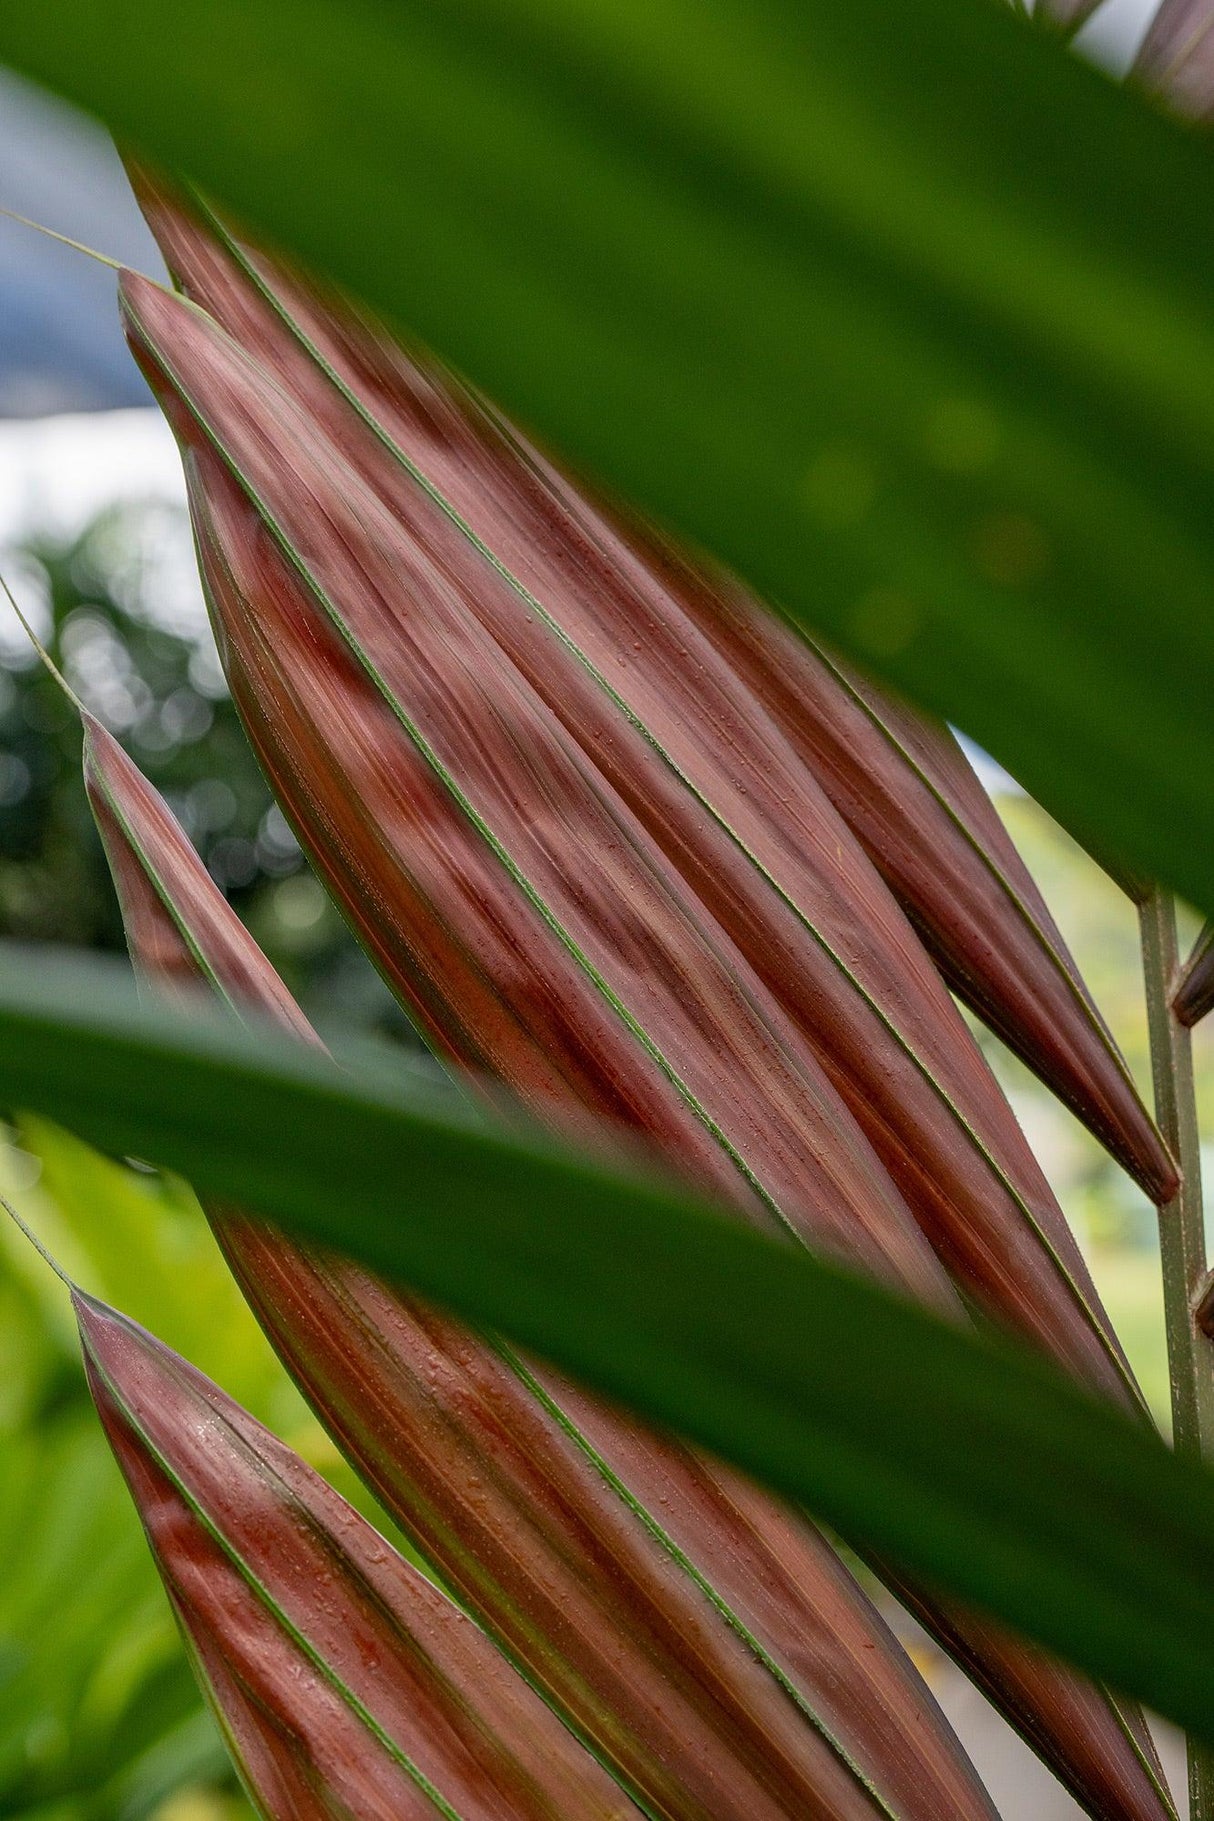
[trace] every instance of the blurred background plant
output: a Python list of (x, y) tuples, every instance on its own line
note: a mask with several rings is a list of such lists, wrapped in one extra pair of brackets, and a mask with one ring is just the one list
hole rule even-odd
[[(0, 1230), (0, 1670), (0, 1815), (54, 1821), (241, 1821), (250, 1814), (211, 1718), (204, 1712), (136, 1517), (88, 1398), (68, 1298), (14, 1228)], [(226, 691), (199, 590), (184, 509), (155, 500), (117, 500), (70, 537), (40, 531), (5, 551), (4, 572), (81, 699), (126, 744), (173, 804), (216, 878), (318, 1023), (354, 1023), (416, 1041), (309, 870), (264, 784)], [(150, 1323), (307, 1458), (401, 1544), (298, 1397), (238, 1292), (186, 1186), (106, 1159), (57, 1128), (31, 1120), (18, 1131), (0, 1127), (0, 1194), (18, 1197), (76, 1280)], [(125, 951), (119, 909), (81, 781), (79, 724), (13, 620), (0, 633), (0, 932), (11, 938)]]
[[(407, 1035), (408, 1028), (302, 861), (299, 847), (265, 785), (227, 694), (193, 565), (185, 511), (166, 501), (117, 501), (69, 538), (36, 531), (7, 555), (9, 581), (78, 696), (129, 749), (170, 802), (220, 884), (295, 992), (322, 1022), (331, 1015)], [(0, 649), (0, 922), (7, 937), (124, 951), (122, 927), (105, 860), (80, 787), (79, 723), (11, 618)]]
[[(87, 1393), (68, 1294), (8, 1223), (0, 1232), (0, 1687), (0, 1815), (52, 1821), (240, 1821), (249, 1815), (216, 1730), (202, 1707), (151, 1557)], [(402, 1548), (403, 1539), (357, 1481), (291, 1385), (236, 1288), (191, 1192), (180, 1182), (109, 1160), (44, 1121), (26, 1120), (18, 1130), (0, 1128), (0, 1192), (28, 1207), (67, 1270), (166, 1334), (324, 1474)]]

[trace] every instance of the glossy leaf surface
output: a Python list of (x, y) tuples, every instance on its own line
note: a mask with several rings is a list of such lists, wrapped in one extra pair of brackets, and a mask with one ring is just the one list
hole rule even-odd
[[(945, 1196), (966, 1200), (946, 1119), (900, 1075), (888, 1032), (867, 1033), (860, 995), (872, 992), (900, 1030), (905, 1044), (984, 1135), (999, 1132), (998, 1163), (1014, 1177), (1025, 1162), (995, 1109), (960, 1023), (875, 900), (862, 938), (855, 913), (872, 884), (820, 799), (824, 789), (924, 933), (951, 984), (1059, 1091), (1158, 1200), (1175, 1192), (1175, 1169), (1032, 881), (952, 736), (793, 638), (737, 586), (704, 571), (602, 508), (450, 377), (356, 313), (243, 252), (222, 230), (144, 173), (135, 173), (140, 200), (176, 281), (298, 398), (421, 548), (435, 547), (434, 513), (457, 535), (445, 543), (506, 663), (517, 666), (629, 803), (777, 994), (806, 981), (790, 1003), (860, 1113), (893, 1100)], [(790, 909), (804, 929), (789, 936), (780, 921)], [(849, 1056), (839, 1027), (860, 1033)]]
[(320, 1477), (206, 1378), (136, 1325), (79, 1291), (74, 1300), (93, 1398), (139, 1512), (195, 1666), (250, 1794), (273, 1821), (383, 1821), (525, 1817), (538, 1821), (619, 1821), (638, 1812), (453, 1602), (403, 1559)]
[(1066, 1103), (1157, 1202), (1176, 1182), (1175, 1167), (1045, 902), (953, 733), (875, 683), (840, 657), (788, 633), (770, 617), (745, 613), (744, 606), (733, 618), (730, 656), (795, 748), (803, 754), (913, 922), (951, 988)]
[[(241, 217), (403, 320), (574, 461), (731, 563), (766, 595), (972, 734), (1066, 823), (1207, 907), (1214, 905), (1214, 815), (1203, 789), (1214, 763), (1210, 721), (1214, 339), (1209, 316), (1214, 172), (1204, 146), (998, 5), (951, 0), (722, 4), (523, 0), (374, 6), (367, 0), (203, 0), (184, 10), (141, 0), (44, 0), (0, 20), (0, 54), (95, 110), (164, 167), (185, 169)], [(950, 439), (959, 411), (988, 437)]]
[[(798, 852), (818, 857), (807, 882), (831, 923), (824, 941), (729, 830), (613, 694), (569, 658), (531, 594), (524, 601), (458, 527), (454, 553), (441, 544), (450, 521), (430, 497), (385, 506), (342, 458), (363, 427), (346, 420), (324, 441), (198, 312), (137, 280), (124, 288), (140, 347), (185, 443), (202, 565), (236, 698), (281, 800), (374, 956), (447, 1052), (514, 1088), (543, 1119), (606, 1113), (648, 1138), (666, 1158), (774, 1224), (888, 1272), (938, 1302), (947, 1287), (912, 1250), (901, 1189), (959, 1282), (1115, 1395), (1131, 1394), (1129, 1376), (1073, 1241), (1004, 1100), (897, 907), (807, 772), (772, 791), (784, 752), (774, 731), (731, 799), (736, 818), (788, 869)], [(1144, 1729), (1129, 1743), (1101, 1698), (1055, 1682), (984, 1639), (991, 1685), (1018, 1684), (1011, 1712), (1040, 1741), (1063, 1710), (1050, 1758), (1090, 1801), (1094, 1785), (1153, 1810), (1159, 1781)], [(682, 670), (666, 665), (664, 731), (698, 738), (690, 756), (715, 783), (746, 744), (752, 701), (730, 702), (731, 672), (685, 658)], [(955, 1093), (943, 1089), (893, 1019), (916, 1033)], [(804, 820), (799, 843), (784, 832), (777, 809)], [(293, 514), (299, 548), (268, 501)], [(528, 655), (526, 627), (539, 622), (540, 646)], [(393, 458), (386, 479), (415, 486)], [(249, 466), (231, 464), (230, 438)], [(711, 714), (698, 705), (715, 681)]]
[(1011, 1343), (970, 1334), (796, 1247), (700, 1209), (683, 1191), (485, 1120), (462, 1099), (402, 1074), (399, 1061), (349, 1059), (341, 1072), (303, 1047), (196, 1014), (187, 1023), (138, 1005), (101, 965), (53, 966), (0, 951), (0, 1099), (49, 1112), (110, 1151), (153, 1158), (189, 1177), (203, 1193), (247, 1207), (310, 1242), (354, 1254), (373, 1269), (546, 1356), (564, 1370), (731, 1460), (917, 1576), (989, 1611), (1206, 1736), (1214, 1706), (1214, 1662), (1206, 1641), (1214, 1616), (1214, 1484), (1143, 1428)]
[[(238, 1280), (285, 1361), (348, 1456), (443, 1576), (653, 1813), (707, 1820), (828, 1810), (834, 1816), (988, 1816), (988, 1804), (923, 1685), (833, 1551), (807, 1526), (737, 1478), (651, 1435), (417, 1300), (404, 1297), (338, 1257), (310, 1251), (219, 1206), (210, 1217)], [(133, 956), (142, 975), (190, 996), (203, 981), (231, 1003), (307, 1032), (279, 980), (215, 887), (162, 801), (103, 727), (86, 725), (85, 778), (124, 908)], [(1109, 1774), (1131, 1791), (1143, 1784), (1141, 1769), (1126, 1765), (1113, 1717), (1092, 1694), (1087, 1735), (1100, 1740)]]
[[(803, 1528), (720, 1471), (640, 1432), (508, 1352), (488, 1346), (432, 1310), (392, 1292), (334, 1257), (320, 1258), (227, 1212), (212, 1214), (233, 1268), (294, 1376), (370, 1485), (459, 1592), (653, 1800), (661, 1789), (683, 1811), (714, 1755), (702, 1747), (686, 1756), (695, 1731), (684, 1717), (656, 1775), (653, 1752), (636, 1753), (687, 1678), (682, 1648), (662, 1649), (661, 1637), (712, 1639), (699, 1602), (668, 1570), (675, 1558), (800, 1699), (894, 1799), (908, 1767), (912, 1803), (948, 1804), (936, 1773), (956, 1767), (942, 1739), (924, 1763), (898, 1720), (909, 1704), (923, 1745), (932, 1739), (931, 1719), (889, 1660), (888, 1642), (832, 1556)], [(206, 981), (227, 1000), (281, 1018), (282, 985), (213, 884), (155, 791), (103, 728), (87, 725), (85, 777), (119, 889), (137, 968), (164, 987)], [(1104, 1815), (1157, 1812), (1161, 1774), (1140, 1720), (1023, 1643), (913, 1593), (916, 1608), (1077, 1794)], [(730, 1657), (717, 1640), (719, 1688), (731, 1685)], [(719, 1711), (711, 1732), (719, 1750), (727, 1731)], [(620, 1606), (624, 1563), (630, 1566), (628, 1609)], [(609, 1582), (598, 1572), (605, 1550), (616, 1566)], [(678, 1766), (679, 1795), (672, 1798), (669, 1767)], [(867, 1687), (854, 1682), (857, 1663), (865, 1666)]]
[[(234, 696), (279, 799), (376, 962), (449, 1055), (502, 1081), (541, 1115), (598, 1113), (638, 1130), (674, 1163), (752, 1213), (939, 1298), (907, 1214), (907, 1203), (958, 1280), (979, 1300), (1115, 1395), (1137, 1395), (1080, 1253), (1004, 1100), (902, 915), (824, 797), (808, 800), (819, 824), (808, 831), (834, 938), (874, 983), (870, 990), (805, 928), (763, 873), (719, 839), (692, 792), (662, 792), (662, 764), (624, 716), (560, 717), (540, 680), (555, 670), (566, 702), (578, 683), (545, 642), (528, 661), (529, 620), (512, 592), (503, 624), (485, 608), (501, 580), (482, 563), (473, 589), (443, 545), (445, 517), (422, 529), (391, 515), (304, 411), (197, 310), (139, 279), (126, 279), (123, 296), (133, 339), (183, 445), (201, 566)], [(781, 793), (791, 816), (803, 799)], [(664, 819), (651, 822), (654, 790)]]

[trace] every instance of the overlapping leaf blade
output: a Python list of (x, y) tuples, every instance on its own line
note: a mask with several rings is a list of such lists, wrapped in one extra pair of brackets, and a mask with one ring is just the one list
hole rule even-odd
[(571, 1152), (518, 1121), (492, 1119), (383, 1054), (345, 1053), (341, 1071), (305, 1046), (197, 1013), (189, 1022), (137, 1003), (111, 967), (0, 951), (0, 1099), (50, 1113), (111, 1152), (154, 1159), (193, 1180), (204, 1193), (241, 1204), (309, 1241), (340, 1251), (534, 1350), (658, 1422), (682, 1432), (819, 1512), (838, 1529), (1058, 1649), (1206, 1737), (1214, 1705), (1210, 1648), (1214, 1497), (1209, 1474), (1175, 1457), (1158, 1438), (1018, 1345), (968, 1333), (862, 1278), (705, 1208), (678, 1186), (606, 1155)]
[[(817, 791), (794, 766), (804, 760), (918, 924), (952, 983), (1079, 1113), (1158, 1201), (1175, 1192), (1175, 1169), (1034, 885), (952, 736), (785, 632), (737, 586), (694, 569), (679, 554), (603, 510), (441, 370), (336, 301), (329, 308), (282, 272), (250, 258), (214, 219), (202, 220), (162, 183), (136, 171), (142, 206), (179, 284), (302, 399), (389, 507), (416, 524), (419, 485), (464, 533), (468, 569), (487, 562), (512, 581), (524, 608), (560, 639), (545, 700), (579, 732), (579, 714), (610, 722), (612, 705), (633, 720), (676, 778), (709, 810), (726, 836), (724, 862), (746, 856), (837, 949), (841, 968), (857, 966), (808, 853), (838, 839), (812, 815)], [(615, 777), (656, 820), (680, 797), (671, 779), (630, 775), (627, 749)], [(488, 590), (486, 604), (499, 639), (508, 604)], [(359, 437), (352, 415), (361, 416), (375, 439)], [(781, 983), (779, 957), (769, 957), (767, 970)]]
[[(256, 226), (403, 319), (573, 458), (724, 557), (767, 594), (972, 733), (1066, 822), (1202, 903), (1214, 882), (1211, 812), (1201, 793), (1214, 761), (1207, 709), (1213, 648), (1205, 610), (1214, 564), (1209, 508), (1214, 349), (1208, 317), (1213, 173), (1204, 147), (994, 5), (934, 0), (903, 10), (880, 0), (801, 6), (656, 0), (646, 7), (494, 0), (386, 8), (351, 0), (216, 0), (169, 12), (147, 0), (49, 0), (5, 14), (0, 50), (99, 112), (164, 165), (185, 169)], [(873, 482), (868, 511), (824, 522), (807, 485), (820, 460), (842, 455)], [(986, 413), (997, 433), (986, 460), (959, 472), (938, 463), (937, 416), (958, 406)]]
[[(988, 1631), (973, 1653), (986, 1661), (989, 1685), (998, 1692), (1017, 1722), (1039, 1743), (1046, 1740), (1051, 1759), (1089, 1801), (1097, 1787), (1106, 1810), (1122, 1802), (1145, 1802), (1149, 1811), (1160, 1799), (1154, 1780), (1159, 1774), (1150, 1764), (1151, 1749), (1144, 1731), (1131, 1717), (1128, 1725), (1136, 1732), (1136, 1742), (1129, 1745), (1123, 1728), (1100, 1698), (1068, 1681), (1055, 1667), (1039, 1659), (1030, 1663), (1019, 1646)], [(255, 740), (264, 718), (264, 738), (272, 743), (281, 737), (282, 717), (294, 714), (291, 697), (312, 689), (314, 725), (329, 730), (323, 742), (308, 737), (306, 723), (301, 724), (309, 762), (322, 766), (332, 761), (334, 749), (357, 720), (358, 711), (346, 697), (335, 721), (320, 709), (334, 677), (327, 663), (319, 672), (315, 669), (318, 646), (313, 635), (307, 635), (308, 659), (292, 665), (289, 686), (273, 689), (274, 719), (261, 713), (253, 696), (242, 704), (251, 715)], [(284, 622), (259, 632), (240, 611), (222, 617), (222, 630), (231, 647), (238, 642), (255, 654), (254, 662), (273, 662), (284, 653), (295, 635), (289, 614)], [(365, 838), (373, 845), (392, 824), (393, 809), (377, 801), (369, 826), (355, 827), (341, 807), (348, 799), (348, 787), (340, 784), (344, 771), (340, 753), (332, 775), (333, 794), (325, 817), (337, 840), (344, 843)], [(397, 883), (379, 886), (375, 894), (375, 916), (363, 918), (369, 942), (390, 958), (393, 944), (388, 926), (403, 898)], [(460, 848), (464, 875), (453, 882), (460, 888), (476, 882), (461, 912), (465, 926), (469, 920), (468, 904), (495, 891), (494, 868), (484, 866), (485, 857), (474, 845)], [(395, 850), (410, 865), (427, 864), (434, 879), (443, 860), (441, 851), (431, 858), (419, 857), (418, 818), (415, 814), (407, 838), (402, 834), (395, 840)], [(437, 1020), (439, 1033), (465, 1063), (483, 1059), (481, 1050), (461, 1050), (452, 1040), (450, 999), (445, 1007), (439, 999), (441, 1022)], [(246, 523), (247, 547), (273, 561), (273, 548), (253, 517)], [(213, 508), (223, 486), (223, 472), (217, 468), (208, 492), (208, 509)], [(447, 941), (460, 937), (460, 910), (446, 918)], [(362, 516), (361, 522), (372, 548), (379, 533), (379, 522)], [(590, 848), (576, 841), (570, 850), (579, 855), (579, 875), (583, 875)], [(391, 766), (397, 779), (408, 755), (392, 748)], [(436, 993), (450, 993), (450, 980), (440, 975), (433, 984)], [(849, 840), (846, 830), (841, 824), (831, 825), (836, 842)], [(672, 1146), (669, 1127), (664, 1140), (672, 1155), (685, 1160), (685, 1152)], [(542, 1107), (559, 1091), (559, 1080), (537, 1102)], [(224, 548), (236, 553), (243, 537), (234, 533)], [(313, 1383), (321, 1406), (334, 1395)], [(226, 495), (239, 513), (242, 500), (233, 488)], [(449, 821), (442, 823), (442, 841), (453, 840)], [(939, 1298), (943, 1286), (938, 1277), (930, 1286), (930, 1293)], [(846, 1229), (839, 1227), (834, 1243), (847, 1245)], [(591, 1001), (585, 1014), (594, 1019), (602, 1010)], [(200, 521), (204, 557), (208, 535), (205, 522)], [(891, 900), (881, 899), (894, 919), (899, 915)], [(306, 805), (300, 820), (308, 832), (310, 810)], [(365, 768), (358, 766), (349, 772), (366, 782)], [(459, 1011), (468, 1015), (468, 995), (462, 996)], [(479, 726), (475, 715), (465, 715), (465, 726)], [(239, 698), (241, 685), (239, 666), (233, 672)], [(840, 1124), (848, 1117), (840, 1105), (835, 1118)], [(566, 1089), (566, 1104), (582, 1105)], [(882, 889), (874, 874), (871, 887), (880, 895)], [(507, 1073), (500, 1060), (495, 1059), (498, 1074)], [(475, 1040), (484, 1041), (484, 1030), (472, 1033)], [(307, 1365), (294, 1368), (306, 1379)], [(542, 950), (560, 956), (559, 947)], [(209, 459), (204, 446), (198, 459)], [(281, 767), (273, 768), (281, 783)], [(962, 1622), (951, 1620), (951, 1629)], [(570, 1053), (567, 1038), (564, 1053)]]
[[(212, 1222), (239, 1281), (288, 1366), (355, 1465), (444, 1576), (655, 1814), (695, 1817), (812, 1812), (887, 1816), (986, 1815), (986, 1803), (927, 1693), (834, 1552), (809, 1528), (734, 1476), (640, 1430), (555, 1378), (336, 1258), (307, 1251), (225, 1209), (212, 1209)], [(205, 983), (237, 1004), (305, 1030), (299, 1012), (283, 1013), (284, 988), (211, 882), (166, 807), (103, 728), (86, 727), (86, 780), (118, 886), (137, 967), (163, 986)], [(1090, 1701), (1092, 1731), (1112, 1720)], [(1117, 1756), (1116, 1729), (1103, 1745)]]
[[(533, 1106), (567, 1104), (633, 1124), (704, 1180), (795, 1228), (809, 1205), (812, 1236), (883, 1268), (914, 1269), (887, 1187), (892, 1180), (966, 1292), (1116, 1395), (1128, 1395), (1129, 1374), (1078, 1249), (1012, 1114), (905, 919), (839, 817), (748, 695), (734, 700), (732, 673), (701, 650), (659, 662), (652, 634), (629, 688), (672, 700), (662, 733), (693, 743), (676, 768), (395, 461), (375, 492), (305, 405), (279, 388), (200, 314), (141, 281), (124, 282), (131, 336), (184, 445), (201, 560), (237, 701), (280, 798), (381, 968), (453, 1054), (500, 1077)], [(706, 805), (732, 764), (742, 775), (728, 805), (746, 837)], [(353, 779), (364, 823), (357, 835), (342, 824)]]
[(1158, 1204), (1175, 1188), (1176, 1169), (1045, 902), (953, 733), (878, 686), (840, 657), (788, 633), (770, 617), (744, 611), (732, 617), (728, 647), (732, 659), (796, 749), (806, 759), (920, 933), (949, 985), (1085, 1123)]
[(79, 1291), (74, 1299), (93, 1398), (138, 1509), (199, 1675), (244, 1779), (259, 1808), (276, 1821), (384, 1821), (526, 1817), (539, 1821), (619, 1821), (637, 1810), (453, 1602), (406, 1562), (325, 1482), (207, 1379), (137, 1326)]

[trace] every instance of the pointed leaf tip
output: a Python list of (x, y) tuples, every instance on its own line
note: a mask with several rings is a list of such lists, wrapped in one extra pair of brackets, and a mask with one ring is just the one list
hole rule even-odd
[[(908, 1229), (907, 1208), (969, 1294), (1115, 1395), (1141, 1402), (1079, 1250), (1013, 1115), (920, 944), (841, 817), (692, 611), (705, 588), (646, 574), (612, 528), (585, 529), (590, 508), (535, 463), (390, 344), (375, 343), (395, 386), (376, 406), (413, 426), (441, 411), (445, 487), (464, 472), (463, 496), (443, 504), (354, 414), (346, 398), (271, 310), (266, 366), (255, 365), (216, 325), (169, 294), (131, 289), (127, 308), (184, 443), (202, 568), (237, 703), (282, 803), (383, 972), (449, 1054), (502, 1080), (547, 1118), (563, 1105), (629, 1125), (719, 1194), (938, 1299), (941, 1290)], [(469, 472), (485, 479), (499, 525), (556, 515), (561, 543), (524, 596), (467, 525)], [(511, 564), (554, 545), (552, 530), (511, 543)], [(636, 663), (636, 589), (641, 586), (650, 661)], [(566, 539), (594, 580), (578, 587)], [(560, 864), (563, 851), (580, 855), (576, 879)]]
[(1185, 965), (1173, 1001), (1173, 1009), (1182, 1024), (1192, 1027), (1202, 1020), (1214, 1006), (1214, 922), (1208, 922), (1203, 928)]
[(304, 1014), (210, 878), (171, 809), (105, 727), (85, 713), (83, 760), (86, 790), (117, 891), (129, 947), (138, 971), (159, 989), (190, 997), (204, 981), (234, 1008), (261, 1012), (304, 1041), (319, 1042)]
[(336, 1813), (371, 1821), (503, 1821), (620, 1821), (639, 1812), (463, 1613), (300, 1460), (193, 1368), (150, 1335), (89, 1296), (74, 1297), (93, 1398), (136, 1505), (197, 1671), (251, 1795), (274, 1821), (330, 1821)]

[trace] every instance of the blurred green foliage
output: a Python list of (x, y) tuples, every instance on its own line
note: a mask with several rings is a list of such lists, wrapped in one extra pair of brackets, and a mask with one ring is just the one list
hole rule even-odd
[[(0, 1755), (0, 1816), (56, 1821), (243, 1821), (249, 1815), (210, 1717), (204, 1712), (132, 1506), (91, 1409), (66, 1292), (16, 1229), (0, 1222)], [(78, 698), (119, 737), (169, 801), (218, 882), (316, 1021), (375, 1026), (411, 1041), (411, 1032), (320, 889), (266, 788), (228, 696), (199, 593), (186, 515), (165, 505), (121, 505), (69, 540), (37, 539), (5, 558), (5, 577)], [(107, 1160), (65, 1133), (34, 1120), (0, 1137), (0, 1184), (75, 1281), (151, 1327), (284, 1438), (399, 1542), (288, 1381), (235, 1288), (192, 1193), (182, 1184)], [(0, 643), (0, 935), (123, 951), (121, 916), (81, 783), (79, 718), (12, 618)]]
[[(55, 1821), (232, 1821), (249, 1814), (233, 1783), (219, 1738), (203, 1711), (133, 1508), (91, 1409), (66, 1290), (14, 1226), (0, 1228), (0, 1664), (0, 1816)], [(337, 1453), (283, 1372), (235, 1287), (191, 1192), (177, 1181), (107, 1160), (65, 1132), (31, 1118), (0, 1145), (0, 1191), (19, 1207), (66, 1270), (81, 1284), (143, 1322), (199, 1366), (293, 1446), (389, 1535), (400, 1539)]]
[[(6, 558), (5, 573), (23, 608), (79, 698), (127, 747), (151, 781), (165, 794), (213, 874), (287, 981), (314, 1015), (406, 1034), (408, 1028), (309, 870), (290, 830), (267, 790), (226, 689), (197, 583), (185, 511), (164, 504), (125, 504), (104, 513), (73, 539), (36, 538)], [(0, 650), (0, 936), (122, 951), (124, 944), (118, 907), (81, 785), (79, 718), (12, 619)]]
[[(137, 1520), (88, 1399), (65, 1292), (17, 1231), (5, 1226), (0, 1252), (0, 1563), (0, 1814), (49, 1821), (132, 1821), (158, 1813), (175, 1792), (186, 1788), (214, 1821), (241, 1813), (219, 1738), (203, 1712)], [(163, 1295), (168, 1324), (188, 1329), (191, 1339), (232, 1335), (231, 1362), (242, 1388), (265, 1401), (272, 1376), (248, 1343), (218, 1258), (207, 1268), (176, 1187), (126, 1171), (47, 1128), (31, 1129), (0, 1152), (0, 1186), (30, 1214), (90, 1287), (142, 1278), (149, 1292)], [(36, 1181), (44, 1174), (61, 1181), (62, 1201)], [(188, 1311), (190, 1284), (200, 1291), (196, 1317)], [(188, 1278), (179, 1271), (185, 1250), (194, 1253)]]

